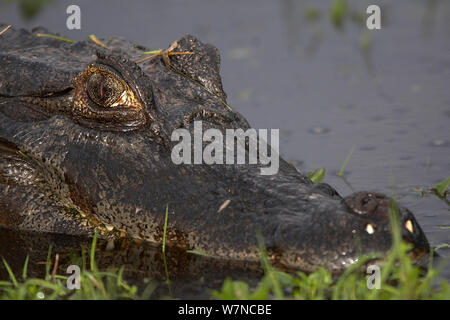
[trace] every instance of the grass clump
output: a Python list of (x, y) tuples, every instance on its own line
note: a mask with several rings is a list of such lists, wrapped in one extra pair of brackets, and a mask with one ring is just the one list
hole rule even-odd
[[(34, 278), (28, 278), (27, 273), (29, 258), (26, 258), (22, 272), (21, 279), (16, 277), (7, 262), (3, 258), (3, 264), (7, 271), (9, 276), (9, 281), (0, 281), (0, 300), (53, 300), (58, 299), (81, 300), (99, 300), (122, 299), (146, 299), (150, 298), (155, 288), (151, 283), (139, 295), (137, 286), (130, 286), (123, 280), (124, 266), (118, 272), (108, 271), (99, 271), (95, 262), (95, 251), (97, 239), (97, 234), (95, 234), (89, 253), (90, 257), (90, 266), (87, 270), (83, 262), (83, 268), (80, 273), (80, 289), (69, 290), (67, 284), (68, 277), (56, 274), (58, 263), (58, 254), (52, 264), (51, 258), (51, 247), (48, 254), (44, 279)], [(53, 263), (53, 271), (50, 270)]]
[[(433, 267), (430, 254), (430, 264), (426, 271), (415, 265), (408, 254), (412, 246), (403, 242), (397, 217), (398, 210), (394, 201), (390, 210), (393, 234), (392, 249), (386, 257), (375, 265), (372, 260), (381, 256), (373, 255), (363, 256), (338, 277), (322, 267), (309, 274), (303, 272), (287, 273), (276, 269), (270, 262), (260, 234), (257, 235), (261, 263), (264, 275), (255, 287), (243, 281), (235, 281), (229, 278), (225, 280), (220, 290), (211, 291), (211, 298), (229, 300), (306, 299), (310, 300), (345, 299), (450, 299), (450, 287), (447, 280), (439, 278), (441, 267)], [(83, 252), (79, 290), (68, 290), (67, 285), (68, 276), (57, 275), (58, 259), (57, 254), (54, 262), (51, 261), (51, 247), (48, 254), (44, 279), (28, 278), (27, 273), (29, 261), (27, 256), (20, 278), (14, 274), (7, 262), (3, 259), (3, 264), (9, 275), (9, 281), (0, 281), (0, 299), (67, 299), (71, 300), (84, 299), (90, 300), (101, 299), (150, 299), (155, 289), (155, 284), (151, 283), (141, 292), (136, 286), (127, 284), (123, 279), (124, 267), (116, 271), (100, 271), (95, 262), (95, 251), (97, 238), (95, 234), (89, 253), (90, 262), (87, 267), (85, 254)], [(370, 275), (365, 267), (370, 264), (380, 267), (379, 288), (369, 289)], [(166, 207), (166, 218), (168, 210)]]

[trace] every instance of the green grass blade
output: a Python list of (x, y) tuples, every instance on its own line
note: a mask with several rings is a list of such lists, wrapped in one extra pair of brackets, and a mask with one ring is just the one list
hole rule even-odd
[(22, 273), (22, 279), (25, 280), (26, 280), (27, 276), (28, 265), (29, 261), (29, 255), (27, 255), (25, 261)]
[(50, 34), (46, 34), (38, 33), (35, 35), (39, 37), (49, 38), (66, 42), (71, 43), (75, 43), (76, 41), (71, 39), (65, 38), (63, 37)]
[(439, 183), (435, 186), (436, 192), (442, 197), (444, 197), (445, 193), (448, 189), (450, 186), (450, 177), (447, 178)]
[(52, 245), (50, 244), (47, 256), (45, 268), (45, 279), (48, 280), (49, 280), (51, 275), (50, 274), (51, 261), (52, 249)]
[(343, 173), (353, 153), (355, 148), (355, 146), (353, 146), (350, 151), (345, 160), (340, 170), (337, 175), (337, 176), (342, 177), (343, 175)]
[(14, 287), (18, 288), (18, 283), (10, 267), (6, 261), (6, 260), (2, 258), (3, 262), (4, 265), (8, 273), (12, 283), (13, 283)]
[(185, 252), (189, 253), (202, 256), (209, 257), (210, 255), (202, 251), (198, 250), (188, 250)]
[(143, 52), (143, 54), (157, 54), (162, 53), (163, 50), (162, 49), (159, 49), (155, 50)]
[(166, 238), (167, 229), (168, 217), (168, 204), (166, 207), (165, 218), (163, 234), (163, 239), (162, 250), (163, 254), (165, 254)]
[(97, 239), (98, 234), (97, 231), (96, 231), (93, 238), (91, 247), (90, 252), (90, 267), (91, 271), (96, 272), (98, 271), (95, 264), (95, 254)]
[(322, 169), (316, 169), (312, 172), (308, 174), (308, 176), (311, 180), (313, 183), (317, 183), (322, 182), (325, 174), (325, 168), (320, 168)]
[(278, 278), (277, 275), (273, 269), (267, 256), (267, 252), (265, 247), (263, 238), (259, 230), (256, 234), (261, 262), (266, 275), (267, 275), (270, 280), (272, 284), (273, 291), (276, 298), (280, 300), (284, 299), (284, 296), (283, 291)]

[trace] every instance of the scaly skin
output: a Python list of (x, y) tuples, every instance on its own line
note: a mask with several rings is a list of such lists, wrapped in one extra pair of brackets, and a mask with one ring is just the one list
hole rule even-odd
[[(315, 184), (282, 159), (277, 175), (265, 176), (260, 174), (260, 165), (175, 165), (171, 159), (171, 149), (178, 142), (171, 142), (170, 137), (173, 129), (186, 128), (193, 134), (193, 121), (203, 120), (203, 130), (214, 127), (225, 133), (226, 128), (250, 129), (246, 120), (227, 105), (219, 73), (220, 58), (216, 48), (202, 43), (192, 36), (185, 36), (173, 46), (175, 51), (195, 54), (169, 56), (170, 66), (160, 57), (138, 64), (133, 61), (141, 59), (144, 48), (114, 38), (105, 44), (114, 51), (102, 49), (90, 42), (67, 43), (59, 40), (38, 37), (28, 31), (12, 29), (0, 36), (0, 223), (4, 227), (35, 231), (91, 236), (96, 229), (105, 237), (127, 236), (159, 244), (162, 240), (166, 205), (169, 209), (167, 237), (167, 245), (202, 251), (214, 257), (251, 261), (258, 259), (256, 232), (260, 232), (273, 263), (310, 272), (321, 266), (340, 272), (364, 254), (375, 252), (386, 253), (392, 244), (388, 211), (390, 199), (382, 195), (363, 191), (343, 198), (328, 184)], [(417, 251), (426, 252), (429, 248), (426, 238), (413, 216), (407, 209), (400, 207), (400, 221), (404, 239), (412, 243)], [(230, 204), (218, 213), (219, 208), (228, 199)]]

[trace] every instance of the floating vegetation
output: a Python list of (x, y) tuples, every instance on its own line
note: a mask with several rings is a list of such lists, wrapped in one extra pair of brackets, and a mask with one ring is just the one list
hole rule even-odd
[(447, 193), (450, 186), (450, 176), (439, 183), (434, 187), (434, 189), (437, 195), (443, 198), (445, 198)]
[(40, 37), (49, 38), (53, 39), (67, 42), (71, 43), (75, 43), (77, 41), (70, 39), (59, 36), (51, 34), (48, 34), (36, 33), (36, 36)]
[(8, 25), (8, 26), (4, 28), (4, 29), (0, 31), (0, 35), (1, 35), (11, 28), (11, 25)]
[(178, 55), (187, 55), (194, 54), (194, 52), (173, 52), (173, 51), (178, 45), (177, 41), (173, 41), (169, 48), (165, 50), (160, 49), (151, 51), (144, 52), (144, 54), (151, 54), (151, 56), (147, 57), (141, 59), (136, 61), (136, 63), (139, 63), (151, 60), (155, 58), (156, 57), (161, 56), (165, 62), (166, 66), (170, 66), (170, 63), (169, 56)]
[(92, 34), (88, 36), (88, 40), (92, 41), (92, 42), (101, 47), (108, 50), (111, 50), (111, 48), (102, 43), (94, 34)]
[(314, 171), (307, 174), (308, 178), (310, 178), (313, 183), (318, 183), (322, 181), (324, 177), (325, 173), (325, 168), (321, 168), (319, 169), (315, 169)]

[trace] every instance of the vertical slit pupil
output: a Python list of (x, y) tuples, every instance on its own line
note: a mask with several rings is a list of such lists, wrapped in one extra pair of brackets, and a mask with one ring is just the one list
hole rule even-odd
[(123, 86), (119, 80), (114, 78), (112, 75), (104, 75), (101, 73), (95, 73), (90, 75), (86, 83), (86, 90), (90, 98), (97, 104), (104, 107), (107, 107), (113, 103), (119, 98), (120, 94), (123, 90)]

